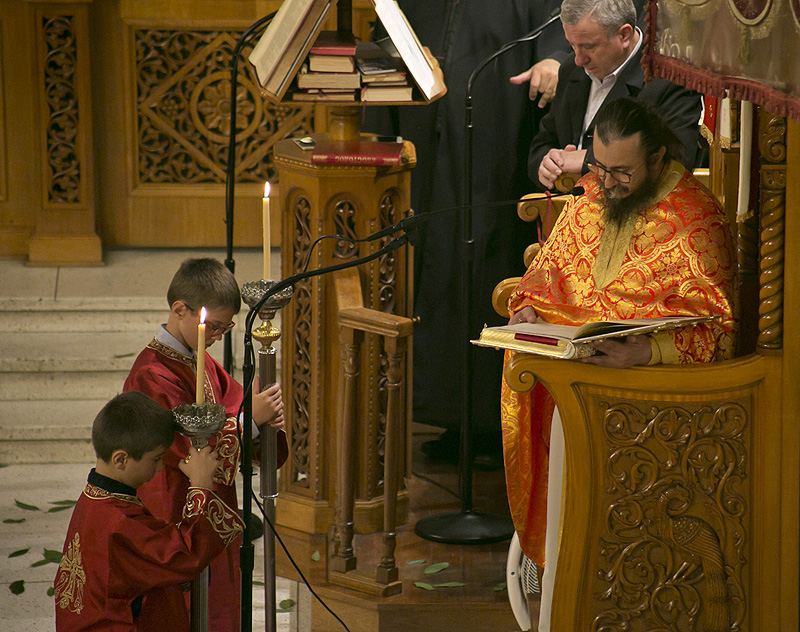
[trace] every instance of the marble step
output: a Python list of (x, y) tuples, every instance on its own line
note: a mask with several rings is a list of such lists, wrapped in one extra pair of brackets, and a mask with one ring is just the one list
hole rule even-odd
[(166, 299), (151, 297), (127, 297), (125, 298), (88, 298), (44, 299), (12, 298), (0, 299), (0, 330), (9, 333), (61, 332), (101, 332), (154, 331), (167, 317)]
[(0, 401), (0, 432), (5, 439), (0, 444), (0, 464), (31, 463), (93, 463), (94, 454), (91, 444), (91, 428), (94, 418), (108, 399), (68, 400)]

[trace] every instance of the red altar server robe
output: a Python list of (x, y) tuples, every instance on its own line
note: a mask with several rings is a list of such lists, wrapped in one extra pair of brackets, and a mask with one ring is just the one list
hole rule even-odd
[[(195, 402), (196, 366), (195, 360), (154, 339), (138, 356), (124, 385), (123, 391), (135, 390), (146, 394), (168, 409)], [(204, 390), (206, 401), (225, 406), (228, 418), (227, 423), (221, 432), (210, 440), (209, 445), (216, 447), (222, 463), (215, 477), (214, 491), (234, 511), (238, 510), (235, 480), (239, 459), (239, 445), (236, 429), (236, 417), (242, 398), (242, 387), (207, 353)], [(137, 491), (144, 504), (157, 518), (175, 523), (180, 517), (189, 482), (187, 478), (178, 468), (179, 461), (187, 456), (191, 445), (189, 439), (176, 432), (174, 441), (163, 457), (163, 469)], [(209, 570), (209, 629), (214, 632), (240, 632), (240, 601), (239, 538), (236, 543), (212, 561)]]
[[(180, 522), (169, 524), (155, 518), (135, 495), (135, 490), (98, 474), (93, 470), (72, 515), (58, 571), (55, 578), (56, 632), (82, 632), (86, 631), (121, 632), (189, 631), (189, 623), (181, 583), (190, 580), (242, 533), (243, 525), (237, 514), (231, 510), (210, 490), (192, 487), (185, 499)], [(142, 613), (134, 620), (133, 609)]]

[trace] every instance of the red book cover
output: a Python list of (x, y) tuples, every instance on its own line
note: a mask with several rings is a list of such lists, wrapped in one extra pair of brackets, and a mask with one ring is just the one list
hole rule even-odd
[(376, 166), (393, 166), (403, 164), (403, 142), (339, 141), (318, 140), (311, 154), (311, 163), (318, 164), (357, 165)]
[(333, 55), (354, 56), (356, 51), (356, 45), (354, 37), (351, 32), (330, 31), (321, 31), (310, 51), (314, 55)]

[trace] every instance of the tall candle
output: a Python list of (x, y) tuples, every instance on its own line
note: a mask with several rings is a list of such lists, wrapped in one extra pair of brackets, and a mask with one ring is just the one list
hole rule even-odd
[(269, 280), (271, 272), (270, 267), (270, 250), (271, 238), (270, 215), (270, 199), (269, 201), (270, 185), (267, 181), (264, 188), (264, 195), (262, 199), (263, 245), (263, 279)]
[(739, 184), (737, 194), (737, 221), (744, 221), (749, 213), (750, 185), (752, 146), (753, 112), (753, 102), (742, 100), (740, 114), (740, 131), (739, 138), (740, 144), (739, 167)]
[(197, 360), (196, 400), (196, 404), (203, 404), (205, 400), (204, 395), (205, 371), (205, 340), (206, 326), (205, 322), (206, 316), (206, 308), (202, 307), (200, 311), (200, 321), (198, 325)]

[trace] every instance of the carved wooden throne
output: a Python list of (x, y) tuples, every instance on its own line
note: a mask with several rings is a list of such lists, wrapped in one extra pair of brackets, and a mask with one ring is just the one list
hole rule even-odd
[[(798, 200), (800, 126), (791, 123), (788, 143), (786, 121), (762, 111), (760, 144), (762, 153), (760, 215), (734, 226), (737, 236), (742, 330), (738, 358), (729, 361), (695, 366), (664, 366), (611, 370), (580, 363), (547, 359), (529, 354), (515, 354), (503, 373), (510, 387), (523, 393), (540, 380), (550, 389), (561, 412), (565, 437), (565, 499), (552, 617), (552, 628), (561, 632), (595, 631), (786, 630), (796, 628), (798, 557), (797, 500), (798, 452), (796, 363), (790, 361), (799, 344), (796, 327), (784, 326), (783, 314), (796, 283), (797, 265), (784, 266), (784, 257), (798, 236), (785, 212), (788, 200)], [(712, 182), (726, 182), (732, 159), (717, 150), (712, 163)], [(543, 202), (522, 201), (519, 215), (530, 220), (542, 212)], [(501, 315), (510, 289), (501, 283), (492, 299)], [(752, 332), (744, 331), (750, 322), (757, 323)], [(724, 188), (714, 192), (724, 198)]]

